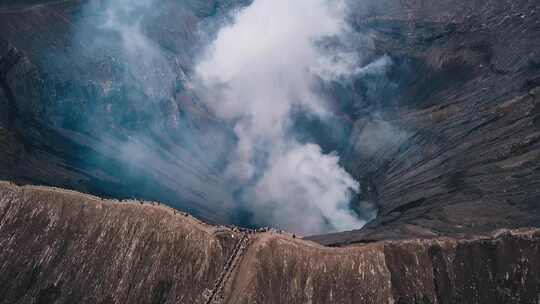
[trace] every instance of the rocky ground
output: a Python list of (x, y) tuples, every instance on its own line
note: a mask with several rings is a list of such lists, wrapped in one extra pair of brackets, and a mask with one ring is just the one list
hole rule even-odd
[(30, 186), (20, 187), (6, 183), (0, 184), (0, 303), (316, 303), (536, 303), (540, 298), (540, 260), (540, 231), (536, 229), (499, 230), (492, 234), (461, 239), (446, 237), (428, 240), (386, 241), (371, 244), (332, 248), (273, 231), (259, 232), (207, 225), (187, 215), (156, 203), (132, 201), (111, 201), (60, 189)]
[[(404, 131), (407, 139), (368, 154), (353, 148), (343, 150), (344, 165), (362, 184), (362, 197), (358, 199), (373, 202), (379, 211), (377, 218), (361, 230), (312, 239), (325, 244), (343, 244), (393, 238), (451, 236), (488, 232), (498, 228), (514, 228), (540, 225), (538, 159), (539, 148), (540, 54), (539, 5), (535, 0), (503, 1), (384, 1), (359, 1), (351, 21), (357, 31), (372, 36), (374, 56), (386, 54), (405, 67), (392, 72), (389, 77), (400, 89), (377, 105), (366, 103), (357, 105), (362, 110), (348, 113), (351, 122), (350, 144), (371, 125), (373, 111), (380, 113), (387, 122)], [(83, 117), (88, 106), (79, 97), (68, 102), (73, 104), (73, 112), (53, 113), (54, 101), (66, 94), (65, 88), (73, 87), (78, 97), (95, 94), (92, 82), (83, 88), (41, 70), (43, 50), (60, 53), (73, 48), (67, 37), (81, 6), (80, 1), (60, 1), (31, 7), (9, 6), (0, 11), (0, 157), (0, 178), (25, 183), (58, 186), (106, 196), (148, 198), (173, 203), (177, 207), (216, 222), (222, 222), (231, 217), (227, 210), (217, 210), (208, 198), (180, 205), (176, 196), (177, 178), (165, 178), (157, 171), (144, 167), (140, 176), (127, 175), (110, 157), (119, 153), (114, 146), (98, 151), (93, 150), (97, 139), (95, 135), (69, 127), (69, 122), (55, 122), (58, 117)], [(233, 5), (233, 1), (202, 3), (194, 1), (176, 9), (184, 14), (176, 29), (169, 24), (156, 24), (154, 29), (160, 42), (174, 50), (180, 62), (186, 58), (184, 42), (193, 41), (197, 22), (218, 10)], [(69, 72), (82, 78), (88, 69), (88, 58), (73, 59)], [(196, 121), (201, 119), (188, 98), (180, 94), (175, 102)], [(212, 171), (199, 167), (203, 180), (215, 180)], [(365, 91), (357, 87), (353, 92), (352, 102)], [(96, 74), (107, 74), (107, 63), (99, 63), (105, 67)], [(206, 195), (195, 189), (187, 189), (199, 196)], [(188, 63), (181, 63), (178, 69), (188, 69)], [(168, 115), (164, 121), (177, 118)]]
[[(388, 55), (401, 66), (389, 76), (398, 89), (381, 103), (359, 105), (360, 110), (345, 112), (351, 128), (348, 141), (352, 142), (373, 125), (372, 110), (405, 134), (406, 139), (367, 154), (350, 146), (343, 150), (344, 166), (362, 183), (362, 198), (375, 204), (379, 210), (376, 219), (360, 230), (300, 239), (276, 233), (249, 233), (242, 231), (208, 226), (167, 208), (134, 202), (119, 203), (57, 189), (22, 187), (0, 184), (0, 290), (3, 303), (356, 303), (535, 303), (539, 302), (539, 232), (531, 227), (540, 227), (540, 4), (534, 0), (443, 0), (430, 1), (358, 0), (351, 21), (357, 31), (372, 36), (374, 56)], [(48, 112), (57, 96), (49, 96), (52, 71), (43, 71), (42, 49), (59, 52), (71, 47), (66, 39), (82, 1), (29, 1), (20, 5), (0, 6), (0, 179), (26, 184), (50, 185), (101, 195), (175, 201), (174, 195), (156, 197), (153, 193), (174, 193), (173, 185), (151, 179), (157, 172), (147, 171), (148, 179), (137, 179), (138, 188), (106, 160), (117, 150), (93, 151), (108, 165), (99, 170), (84, 158), (96, 137), (56, 121), (62, 113)], [(176, 28), (157, 27), (151, 30), (182, 36), (184, 42), (193, 40), (194, 24), (235, 1), (188, 1), (191, 14)], [(229, 216), (226, 211), (206, 204), (175, 206), (219, 223)], [(193, 115), (199, 115), (190, 99), (180, 93), (174, 101)], [(74, 75), (85, 75), (84, 58), (77, 58), (70, 67)], [(163, 43), (180, 54), (184, 48), (165, 34), (159, 36)], [(52, 82), (55, 94), (74, 84), (58, 79)], [(79, 96), (93, 95), (94, 86), (76, 87)], [(360, 84), (352, 93), (352, 100), (367, 92)], [(87, 105), (76, 103), (69, 117), (79, 117), (76, 111)], [(211, 172), (204, 171), (204, 179), (212, 179)]]
[(356, 242), (415, 236), (429, 237), (483, 232), (505, 227), (510, 228), (539, 225), (539, 135), (537, 126), (540, 97), (540, 38), (539, 3), (532, 1), (379, 1), (371, 4), (368, 0), (358, 12), (357, 24), (377, 37), (376, 47), (385, 53), (400, 54), (414, 62), (414, 77), (403, 84), (403, 90), (385, 106), (394, 110), (385, 112), (394, 123), (409, 131), (409, 139), (401, 145), (374, 153), (372, 157), (362, 158), (353, 156), (352, 172), (356, 172), (370, 198), (376, 202), (379, 209), (378, 218), (360, 231), (313, 238), (326, 244)]

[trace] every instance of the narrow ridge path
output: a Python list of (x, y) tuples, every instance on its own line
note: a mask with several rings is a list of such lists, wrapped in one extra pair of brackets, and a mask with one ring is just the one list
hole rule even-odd
[(222, 303), (223, 299), (223, 291), (226, 284), (232, 275), (233, 272), (241, 258), (247, 249), (249, 242), (249, 233), (243, 233), (241, 239), (237, 243), (222, 272), (219, 277), (204, 304), (218, 304)]

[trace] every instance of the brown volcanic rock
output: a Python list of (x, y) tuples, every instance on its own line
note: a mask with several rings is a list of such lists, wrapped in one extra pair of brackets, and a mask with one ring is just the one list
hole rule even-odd
[(65, 190), (34, 187), (21, 188), (0, 183), (0, 303), (166, 303), (204, 303), (203, 295), (206, 289), (211, 289), (233, 249), (239, 234), (227, 229), (219, 229), (205, 225), (191, 217), (164, 207), (151, 206), (148, 202), (141, 206), (139, 202), (124, 203), (109, 201)]
[(538, 230), (526, 231), (508, 231), (495, 237), (461, 240), (449, 238), (387, 242), (344, 248), (321, 248), (305, 242), (277, 236), (273, 236), (264, 242), (255, 242), (251, 249), (255, 258), (248, 259), (239, 271), (252, 271), (252, 278), (244, 289), (235, 291), (235, 296), (227, 303), (533, 303), (538, 300), (540, 278), (537, 274), (540, 269), (540, 235)]
[[(223, 292), (216, 292), (212, 303), (219, 303), (222, 295), (226, 303), (538, 303), (540, 289), (539, 234), (538, 230), (514, 230), (490, 235), (499, 228), (540, 227), (540, 123), (540, 4), (534, 0), (444, 0), (430, 1), (360, 0), (353, 19), (356, 30), (371, 34), (377, 55), (385, 54), (411, 63), (410, 74), (397, 95), (380, 108), (385, 120), (408, 132), (408, 140), (397, 146), (385, 146), (368, 157), (353, 149), (346, 157), (346, 165), (367, 190), (363, 193), (380, 208), (377, 218), (361, 230), (314, 237), (312, 241), (343, 248), (331, 248), (277, 234), (251, 234), (248, 247), (236, 247), (240, 234), (226, 229), (216, 229), (160, 208), (136, 204), (119, 204), (65, 191), (0, 185), (0, 292), (2, 303), (110, 303), (205, 303), (216, 281), (222, 282)], [(112, 188), (122, 187), (122, 179), (75, 166), (80, 148), (92, 140), (88, 136), (43, 123), (40, 119), (55, 118), (39, 100), (55, 100), (42, 92), (37, 59), (42, 48), (61, 50), (66, 47), (72, 14), (79, 9), (79, 1), (68, 1), (30, 9), (10, 8), (0, 12), (0, 178), (40, 184), (46, 183), (92, 192), (97, 182)], [(352, 137), (366, 128), (365, 117), (358, 116)], [(205, 216), (219, 211), (206, 205)], [(185, 25), (186, 37), (194, 27)]]
[[(342, 248), (330, 248), (282, 234), (272, 233), (248, 233), (249, 242), (237, 247), (241, 232), (209, 226), (183, 214), (174, 214), (172, 209), (133, 202), (124, 203), (105, 201), (95, 197), (58, 189), (38, 187), (20, 187), (5, 183), (0, 184), (0, 303), (210, 303), (259, 303), (536, 303), (540, 297), (540, 230), (500, 231), (494, 235), (466, 239), (444, 238), (429, 240), (388, 241)], [(220, 277), (224, 291), (212, 300), (207, 297)], [(236, 256), (234, 266), (227, 268), (229, 256)], [(221, 276), (222, 269), (228, 269), (229, 276)]]

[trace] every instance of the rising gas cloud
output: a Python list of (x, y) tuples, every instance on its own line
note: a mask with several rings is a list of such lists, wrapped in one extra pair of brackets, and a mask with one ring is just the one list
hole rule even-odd
[[(392, 60), (384, 56), (378, 59), (367, 51), (371, 42), (368, 36), (354, 32), (349, 26), (346, 0), (240, 0), (217, 6), (207, 1), (110, 0), (89, 2), (82, 12), (69, 54), (54, 53), (46, 62), (51, 63), (49, 72), (79, 83), (72, 88), (92, 87), (92, 95), (73, 90), (55, 105), (59, 113), (84, 112), (83, 120), (75, 121), (75, 129), (91, 134), (95, 141), (86, 143), (94, 152), (87, 154), (85, 165), (102, 176), (126, 183), (124, 192), (159, 199), (200, 216), (218, 221), (253, 226), (271, 226), (305, 234), (311, 234), (360, 228), (372, 214), (361, 217), (351, 208), (351, 200), (360, 192), (360, 184), (346, 170), (335, 145), (324, 145), (322, 137), (334, 132), (336, 142), (358, 141), (350, 149), (367, 155), (383, 146), (377, 139), (380, 127), (388, 127), (384, 138), (392, 138), (395, 128), (381, 120), (361, 130), (345, 130), (335, 112), (336, 102), (323, 88), (335, 83), (351, 83), (360, 77), (379, 79), (392, 64)], [(321, 123), (326, 133), (321, 135), (307, 124), (299, 127), (298, 117)], [(69, 109), (80, 100), (84, 95), (84, 109)], [(83, 70), (72, 64), (74, 57)], [(369, 95), (377, 95), (377, 85)], [(67, 119), (70, 114), (55, 116)]]
[(322, 119), (330, 115), (327, 102), (314, 90), (318, 81), (350, 76), (357, 70), (359, 64), (355, 54), (336, 47), (329, 51), (324, 42), (333, 39), (338, 40), (349, 31), (345, 19), (345, 4), (341, 1), (311, 0), (255, 0), (250, 6), (238, 12), (231, 23), (221, 29), (196, 68), (197, 75), (202, 81), (206, 92), (205, 101), (215, 114), (231, 123), (238, 140), (235, 152), (230, 159), (225, 173), (230, 182), (242, 191), (241, 198), (247, 208), (252, 211), (256, 222), (269, 224), (303, 233), (316, 233), (357, 228), (365, 224), (353, 212), (348, 205), (353, 195), (359, 191), (359, 184), (339, 165), (339, 156), (334, 153), (325, 154), (316, 143), (301, 143), (294, 137), (291, 129), (293, 111), (301, 111)]

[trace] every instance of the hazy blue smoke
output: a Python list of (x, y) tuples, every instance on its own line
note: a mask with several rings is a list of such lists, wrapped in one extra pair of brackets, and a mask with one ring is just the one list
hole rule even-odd
[(115, 0), (107, 1), (104, 9), (105, 19), (101, 27), (118, 38), (120, 45), (121, 56), (120, 57), (130, 76), (134, 77), (137, 82), (142, 85), (145, 95), (151, 98), (162, 98), (170, 96), (172, 91), (175, 79), (171, 64), (166, 58), (163, 52), (156, 43), (150, 40), (143, 31), (143, 19), (148, 10), (152, 10), (156, 5), (154, 0)]
[[(79, 141), (96, 153), (86, 155), (88, 169), (101, 180), (121, 183), (141, 194), (154, 193), (176, 206), (218, 221), (252, 225), (269, 225), (306, 234), (360, 228), (370, 216), (360, 218), (350, 207), (351, 200), (359, 193), (360, 185), (344, 168), (337, 146), (350, 147), (359, 155), (366, 155), (384, 147), (384, 143), (402, 135), (394, 126), (381, 119), (357, 128), (352, 122), (344, 123), (336, 111), (340, 106), (330, 95), (332, 86), (386, 73), (393, 63), (389, 57), (375, 57), (368, 50), (371, 43), (369, 36), (353, 32), (347, 22), (347, 4), (340, 0), (275, 0), (235, 1), (109, 0), (88, 2), (84, 7), (74, 32), (72, 50), (65, 54), (54, 54), (54, 64), (48, 72), (73, 81), (72, 90), (57, 100), (52, 117), (59, 119), (53, 123), (63, 129), (76, 129), (92, 136)], [(325, 137), (331, 137), (334, 143), (327, 145)], [(316, 122), (319, 129), (312, 128), (310, 122)]]

